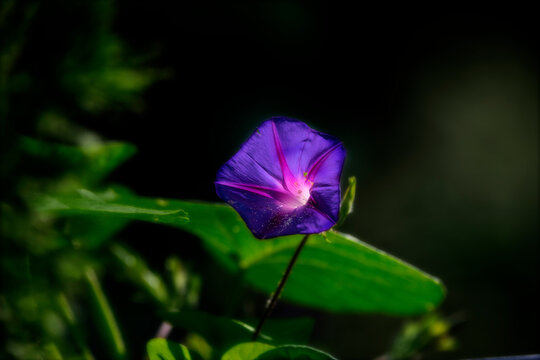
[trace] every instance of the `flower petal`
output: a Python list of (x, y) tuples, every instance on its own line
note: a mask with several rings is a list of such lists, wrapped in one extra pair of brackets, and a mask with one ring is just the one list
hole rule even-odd
[(341, 196), (340, 191), (340, 181), (341, 173), (346, 154), (344, 147), (340, 143), (338, 147), (333, 148), (331, 152), (325, 154), (319, 161), (315, 163), (311, 170), (313, 174), (312, 180), (314, 184), (311, 190), (311, 196), (315, 207), (324, 213), (337, 223), (339, 216), (340, 200)]
[(271, 198), (262, 195), (242, 188), (233, 187), (216, 182), (216, 190), (221, 199), (226, 199), (228, 204), (232, 206), (240, 215), (256, 238), (264, 239), (287, 235), (317, 233), (327, 230), (333, 226), (336, 222), (310, 205), (303, 206), (293, 209), (287, 207)]
[(275, 125), (280, 141), (282, 149), (292, 174), (297, 178), (301, 178), (316, 162), (322, 155), (332, 148), (341, 144), (340, 140), (330, 135), (322, 133), (312, 129), (304, 123), (297, 120), (284, 117), (273, 117), (267, 121), (272, 121)]
[(215, 182), (217, 194), (237, 210), (257, 238), (268, 238), (292, 234), (316, 233), (327, 230), (338, 220), (340, 203), (340, 177), (345, 157), (345, 151), (342, 144), (337, 138), (315, 131), (300, 121), (283, 117), (273, 117), (262, 124), (242, 146), (238, 152), (219, 170)]
[(283, 184), (286, 189), (291, 192), (295, 191), (294, 183), (296, 182), (296, 178), (291, 172), (288, 165), (287, 160), (282, 148), (281, 143), (276, 125), (274, 121), (270, 121), (272, 128), (273, 137), (274, 139), (275, 149), (279, 162), (282, 173)]
[(275, 189), (284, 189), (283, 182), (283, 176), (277, 151), (276, 150), (272, 123), (267, 121), (259, 127), (241, 147), (239, 151), (226, 163), (221, 167), (217, 174), (217, 180), (222, 181), (227, 181), (235, 183), (259, 185)]

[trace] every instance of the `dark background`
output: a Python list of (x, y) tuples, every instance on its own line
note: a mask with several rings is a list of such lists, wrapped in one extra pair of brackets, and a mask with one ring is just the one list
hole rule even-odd
[[(29, 70), (33, 80), (31, 94), (12, 96), (9, 131), (33, 136), (39, 108), (58, 108), (73, 101), (69, 92), (49, 91), (49, 85), (60, 72), (56, 61), (77, 45), (97, 23), (109, 28), (135, 54), (148, 54), (144, 63), (167, 74), (145, 91), (136, 112), (119, 107), (96, 114), (79, 110), (63, 110), (67, 118), (110, 139), (133, 142), (139, 153), (113, 174), (112, 180), (129, 186), (141, 196), (218, 201), (213, 185), (215, 173), (260, 123), (274, 114), (300, 118), (314, 128), (342, 139), (348, 152), (343, 178), (356, 175), (358, 184), (355, 212), (342, 229), (443, 279), (449, 293), (440, 310), (446, 315), (458, 314), (466, 320), (453, 332), (460, 344), (457, 351), (439, 357), (456, 358), (539, 353), (540, 258), (538, 236), (538, 116), (537, 21), (531, 10), (513, 11), (393, 8), (389, 5), (348, 7), (332, 3), (290, 2), (175, 4), (161, 0), (137, 5), (130, 1), (118, 1), (110, 8), (79, 2), (53, 2), (41, 5), (30, 28), (25, 52), (17, 66)], [(343, 359), (372, 358), (386, 351), (403, 320), (381, 316), (348, 316), (305, 311), (280, 304), (276, 314), (307, 313), (317, 318), (312, 343)], [(157, 265), (170, 251), (192, 260), (194, 268), (206, 274), (201, 307), (219, 313), (219, 296), (227, 296), (226, 280), (204, 255), (197, 240), (172, 229), (138, 223), (132, 225), (121, 235)], [(160, 242), (162, 246), (148, 249), (148, 241)], [(120, 312), (120, 317), (131, 318), (138, 314)], [(122, 299), (111, 300), (120, 308)]]

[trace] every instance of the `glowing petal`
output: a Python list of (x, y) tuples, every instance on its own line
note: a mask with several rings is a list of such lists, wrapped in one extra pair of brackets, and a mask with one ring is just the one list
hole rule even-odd
[(235, 155), (220, 168), (215, 182), (217, 194), (237, 210), (256, 237), (265, 238), (294, 234), (317, 233), (328, 229), (335, 224), (339, 216), (340, 196), (339, 182), (345, 155), (345, 151), (341, 142), (332, 136), (315, 131), (299, 121), (282, 117), (274, 117), (261, 124)]

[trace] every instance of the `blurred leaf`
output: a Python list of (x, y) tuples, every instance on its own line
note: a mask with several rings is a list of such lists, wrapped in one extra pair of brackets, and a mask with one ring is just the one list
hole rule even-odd
[(43, 161), (57, 165), (74, 171), (81, 176), (81, 180), (83, 184), (88, 185), (96, 184), (104, 178), (113, 170), (130, 157), (136, 152), (135, 146), (129, 143), (115, 142), (108, 142), (104, 143), (96, 139), (84, 145), (78, 146), (72, 146), (46, 142), (27, 137), (21, 137), (19, 140), (19, 147), (22, 152)]
[[(164, 319), (177, 327), (191, 331), (200, 335), (208, 341), (214, 348), (223, 350), (242, 342), (250, 341), (254, 331), (254, 327), (245, 322), (228, 318), (215, 316), (207, 313), (192, 311), (181, 311), (179, 312), (171, 312), (163, 314)], [(260, 338), (265, 341), (274, 345), (295, 342), (302, 343), (307, 342), (309, 336), (314, 322), (308, 318), (294, 318), (292, 319), (269, 319), (266, 323)]]
[(180, 344), (172, 342), (162, 338), (154, 338), (149, 341), (146, 346), (148, 355), (150, 360), (190, 360), (192, 359), (190, 355), (189, 350), (184, 346)]
[(446, 318), (436, 312), (432, 312), (415, 321), (410, 321), (405, 324), (396, 338), (388, 354), (388, 358), (395, 360), (411, 359), (419, 356), (421, 352), (432, 346), (439, 351), (447, 351), (454, 350), (457, 344), (455, 340), (449, 334), (450, 329), (458, 322), (462, 321), (461, 317), (457, 316)]
[[(157, 81), (169, 77), (169, 71), (165, 69), (155, 69), (141, 65), (146, 59), (129, 54), (125, 45), (122, 40), (108, 31), (108, 29), (104, 29), (104, 36), (95, 39), (93, 51), (86, 57), (81, 57), (75, 52), (67, 57), (64, 65), (62, 83), (76, 98), (82, 108), (91, 113), (99, 113), (105, 110), (119, 108), (125, 110), (140, 111), (143, 103), (141, 95), (144, 90)], [(103, 12), (112, 12), (110, 8), (106, 10), (99, 10), (99, 16), (103, 16)], [(83, 46), (86, 50), (88, 46)]]
[(165, 264), (172, 286), (174, 293), (174, 297), (177, 302), (184, 298), (188, 289), (188, 277), (187, 272), (179, 258), (175, 256), (171, 256), (166, 260)]
[(87, 345), (83, 335), (82, 334), (81, 327), (76, 318), (72, 308), (65, 294), (61, 293), (57, 295), (57, 299), (58, 307), (62, 314), (64, 318), (68, 323), (70, 327), (70, 332), (81, 352), (82, 359), (87, 360), (95, 360), (90, 350)]
[(283, 345), (285, 346), (280, 346), (265, 352), (255, 359), (260, 360), (326, 360), (337, 360), (336, 358), (324, 352), (307, 346), (297, 345)]
[[(70, 242), (54, 227), (53, 217), (42, 214), (31, 214), (36, 216), (32, 216), (25, 212), (21, 211), (14, 206), (4, 203), (0, 203), (0, 230), (5, 239), (10, 239), (22, 246), (30, 253), (35, 254), (41, 254), (51, 252), (69, 246)], [(4, 261), (8, 261), (9, 257)], [(14, 269), (18, 271), (16, 267)]]
[(124, 359), (126, 356), (126, 348), (118, 325), (111, 308), (99, 281), (94, 269), (88, 266), (85, 271), (86, 278), (89, 285), (91, 298), (94, 304), (95, 314), (100, 326), (100, 332), (105, 343), (108, 345), (110, 354), (114, 359)]
[(65, 251), (58, 252), (55, 257), (49, 260), (49, 265), (52, 261), (54, 264), (54, 270), (59, 279), (64, 285), (73, 284), (81, 281), (86, 282), (86, 273), (85, 271), (88, 266), (99, 269), (101, 266), (101, 262), (99, 258), (94, 257), (91, 253), (84, 251), (66, 249)]
[(148, 293), (154, 301), (164, 307), (168, 307), (169, 299), (167, 289), (161, 277), (149, 269), (146, 263), (139, 255), (125, 247), (118, 244), (113, 244), (111, 247), (111, 252), (122, 268), (122, 273), (127, 276), (130, 280)]
[(163, 319), (169, 322), (176, 327), (182, 328), (200, 335), (214, 348), (224, 350), (240, 342), (244, 342), (249, 340), (253, 332), (248, 325), (227, 318), (214, 316), (206, 313), (194, 311), (182, 311), (180, 312), (170, 312), (164, 314)]
[(42, 350), (40, 351), (43, 357), (44, 358), (50, 360), (63, 360), (63, 358), (56, 344), (55, 344), (51, 342), (44, 344)]
[[(76, 144), (80, 146), (96, 145), (97, 144), (102, 143), (98, 134), (76, 123), (70, 121), (67, 116), (63, 114), (61, 110), (54, 109), (47, 109), (41, 113), (36, 122), (36, 132), (42, 137), (46, 139), (51, 139), (45, 144), (49, 144), (53, 146), (58, 143), (61, 144)], [(33, 139), (39, 141), (41, 140)]]
[(166, 263), (166, 268), (170, 274), (171, 279), (174, 289), (178, 294), (183, 296), (186, 293), (188, 280), (187, 278), (187, 274), (184, 268), (180, 259), (176, 256), (172, 256), (166, 259), (165, 265)]
[(66, 219), (66, 223), (63, 229), (63, 234), (70, 239), (75, 249), (82, 248), (92, 249), (97, 248), (113, 238), (114, 235), (127, 225), (129, 219), (121, 218), (109, 218), (80, 216), (71, 216)]
[(186, 267), (182, 263), (179, 258), (175, 256), (167, 258), (165, 265), (167, 270), (169, 283), (171, 284), (171, 293), (169, 310), (176, 310), (184, 307), (193, 308), (198, 304), (201, 287), (201, 279), (199, 275), (194, 273), (190, 273)]
[[(440, 281), (410, 265), (347, 234), (331, 231), (324, 235), (311, 235), (295, 266), (282, 295), (282, 299), (306, 306), (340, 312), (373, 312), (400, 315), (407, 315), (423, 313), (436, 307), (443, 299), (445, 291)], [(201, 237), (206, 249), (231, 271), (243, 271), (244, 279), (252, 286), (266, 293), (273, 291), (297, 246), (303, 236), (289, 236), (263, 241), (255, 239), (237, 213), (228, 205), (174, 200), (158, 200), (125, 195), (110, 194), (96, 195), (87, 191), (81, 191), (81, 195), (54, 197), (45, 197), (45, 201), (36, 202), (38, 209), (70, 214), (79, 213), (119, 216), (174, 225)], [(186, 221), (185, 212), (189, 213), (190, 220)]]
[(230, 349), (222, 356), (221, 360), (253, 360), (258, 358), (262, 354), (267, 351), (275, 348), (274, 346), (262, 343), (256, 342), (245, 343), (239, 344), (235, 346)]
[(349, 215), (353, 212), (353, 208), (356, 192), (356, 177), (353, 176), (348, 178), (348, 186), (343, 197), (340, 208), (339, 219), (337, 223), (333, 227), (333, 229), (337, 229), (341, 227), (341, 226)]
[(191, 352), (194, 358), (199, 359), (210, 360), (212, 357), (213, 349), (203, 337), (195, 333), (188, 333), (185, 338), (184, 342)]

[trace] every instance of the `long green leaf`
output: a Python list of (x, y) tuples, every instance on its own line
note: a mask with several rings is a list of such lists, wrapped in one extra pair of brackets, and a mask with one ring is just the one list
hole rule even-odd
[[(331, 231), (325, 236), (312, 234), (298, 260), (282, 295), (282, 299), (306, 306), (340, 312), (372, 312), (399, 315), (409, 315), (423, 313), (434, 308), (443, 300), (445, 289), (439, 280), (406, 263), (347, 234)], [(53, 211), (66, 214), (89, 214), (130, 218), (173, 225), (192, 233), (201, 238), (206, 249), (220, 262), (232, 271), (242, 271), (247, 282), (264, 293), (269, 293), (273, 291), (302, 236), (289, 236), (263, 241), (255, 239), (236, 212), (226, 204), (151, 199), (127, 195), (104, 193), (108, 196), (82, 191), (77, 195), (42, 197), (40, 201), (35, 201), (36, 207), (43, 211)]]
[[(423, 313), (436, 307), (444, 299), (445, 289), (439, 280), (404, 262), (349, 235), (331, 231), (324, 235), (312, 235), (308, 241), (295, 266), (282, 295), (282, 299), (309, 306), (339, 312), (372, 312), (399, 315), (407, 315)], [(190, 214), (190, 221), (178, 226), (201, 237), (207, 249), (225, 265), (245, 272), (244, 276), (248, 283), (267, 294), (274, 290), (294, 251), (301, 240), (301, 236), (290, 236), (261, 241), (254, 238), (236, 212), (227, 205), (176, 201), (175, 203)]]
[[(50, 196), (48, 195), (34, 195), (31, 201), (35, 210), (43, 212), (54, 212), (69, 215), (88, 215), (109, 216), (174, 225), (179, 225), (189, 220), (186, 212), (181, 208), (165, 208), (163, 204), (164, 200), (157, 199), (151, 203), (145, 202), (145, 206), (138, 205), (133, 196), (131, 201), (124, 200), (118, 201), (120, 197), (114, 190), (110, 190), (103, 193), (97, 194), (81, 188), (76, 194)], [(124, 196), (129, 199), (129, 196)]]
[(96, 316), (101, 328), (101, 333), (104, 340), (108, 345), (110, 354), (114, 359), (126, 359), (126, 349), (121, 332), (113, 312), (102, 288), (98, 278), (93, 268), (87, 267), (85, 271), (86, 278), (90, 289), (90, 294), (94, 304)]

